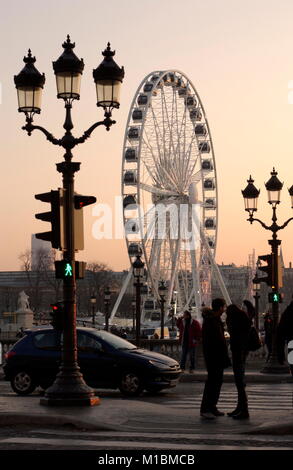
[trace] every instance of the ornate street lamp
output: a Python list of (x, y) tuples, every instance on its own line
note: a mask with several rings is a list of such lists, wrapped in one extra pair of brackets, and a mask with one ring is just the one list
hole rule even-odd
[(132, 266), (133, 268), (133, 272), (135, 280), (135, 281), (134, 285), (136, 289), (136, 346), (139, 347), (140, 339), (140, 331), (141, 309), (141, 290), (140, 290), (142, 285), (141, 280), (143, 278), (144, 274), (144, 264), (141, 259), (141, 255), (137, 255), (137, 256)]
[(35, 113), (40, 114), (41, 110), (41, 106), (42, 90), (44, 86), (45, 82), (45, 75), (39, 72), (34, 65), (36, 58), (32, 56), (30, 48), (28, 51), (28, 56), (23, 59), (25, 66), (18, 75), (14, 77), (14, 81), (17, 89), (18, 103), (18, 112), (24, 112), (26, 115), (31, 116)]
[(271, 177), (265, 184), (268, 194), (268, 201), (271, 205), (276, 207), (276, 205), (280, 203), (280, 195), (283, 185), (279, 179), (277, 178), (277, 174), (279, 174), (275, 171), (275, 167), (271, 173)]
[(260, 191), (253, 185), (254, 181), (250, 175), (250, 178), (247, 180), (248, 184), (244, 190), (243, 189), (242, 193), (244, 200), (245, 206), (245, 210), (249, 212), (250, 215), (254, 215), (252, 214), (257, 211), (257, 206), (258, 198)]
[(109, 329), (109, 308), (111, 297), (111, 292), (109, 288), (110, 287), (106, 287), (104, 291), (104, 296), (105, 314), (105, 330), (108, 331)]
[[(33, 120), (35, 114), (39, 114), (41, 110), (41, 95), (45, 80), (45, 76), (39, 73), (35, 67), (35, 59), (29, 50), (28, 56), (24, 58), (25, 66), (14, 79), (18, 95), (18, 111), (26, 114), (26, 124), (23, 128), (30, 136), (35, 129), (41, 131), (52, 144), (64, 148), (65, 152), (63, 162), (57, 164), (57, 170), (63, 177), (64, 241), (63, 246), (58, 248), (63, 251), (63, 260), (70, 269), (70, 276), (63, 278), (64, 311), (67, 320), (64, 327), (62, 357), (60, 370), (53, 385), (47, 389), (40, 403), (45, 405), (68, 406), (92, 405), (99, 403), (99, 399), (94, 396), (94, 392), (84, 381), (77, 362), (76, 307), (76, 276), (75, 245), (74, 174), (80, 170), (80, 162), (72, 162), (73, 155), (72, 151), (76, 146), (85, 142), (97, 127), (104, 126), (108, 131), (115, 122), (111, 117), (111, 110), (119, 106), (118, 87), (117, 80), (120, 86), (124, 76), (124, 69), (117, 66), (113, 67), (113, 54), (108, 43), (107, 52), (101, 65), (96, 70), (101, 70), (107, 57), (112, 65), (104, 75), (97, 73), (94, 78), (96, 87), (102, 86), (104, 93), (104, 98), (98, 97), (98, 106), (104, 107), (104, 120), (96, 122), (77, 138), (72, 135), (73, 124), (71, 117), (72, 104), (74, 100), (79, 100), (81, 77), (84, 67), (83, 60), (78, 58), (73, 51), (75, 45), (67, 35), (67, 39), (63, 44), (63, 53), (53, 64), (57, 87), (57, 97), (64, 100), (65, 104), (66, 114), (64, 125), (65, 132), (62, 138), (57, 139), (43, 127), (34, 125)], [(112, 91), (108, 92), (109, 86)]]
[(103, 107), (108, 113), (111, 113), (111, 109), (120, 107), (120, 90), (124, 75), (124, 67), (120, 68), (113, 59), (116, 51), (111, 51), (110, 43), (108, 43), (106, 48), (103, 53), (104, 59), (102, 63), (93, 71), (93, 75), (96, 86), (97, 100), (97, 106)]
[(56, 76), (57, 94), (57, 98), (65, 99), (63, 100), (69, 104), (73, 99), (79, 100), (80, 96), (81, 77), (84, 67), (83, 59), (78, 59), (73, 50), (75, 47), (75, 43), (71, 43), (69, 34), (67, 37), (67, 41), (62, 44), (64, 51), (57, 61), (53, 62), (53, 68)]
[(160, 297), (161, 313), (161, 330), (160, 339), (164, 339), (164, 333), (165, 315), (164, 306), (166, 301), (165, 297), (167, 290), (167, 288), (164, 281), (162, 280), (161, 280), (158, 287), (158, 292)]
[[(251, 175), (246, 188), (242, 192), (245, 203), (245, 210), (249, 212), (249, 218), (247, 219), (251, 224), (256, 220), (263, 228), (272, 232), (272, 238), (268, 242), (271, 247), (271, 254), (260, 257), (260, 259), (267, 259), (268, 267), (262, 268), (268, 272), (271, 268), (271, 282), (268, 277), (264, 278), (258, 278), (258, 282), (267, 282), (272, 289), (272, 294), (278, 294), (272, 297), (279, 300), (279, 290), (281, 283), (281, 279), (279, 279), (279, 259), (278, 248), (281, 243), (277, 236), (278, 231), (285, 228), (293, 218), (293, 216), (281, 225), (277, 225), (277, 219), (276, 210), (277, 206), (280, 202), (280, 194), (283, 184), (277, 177), (277, 173), (274, 167), (270, 178), (265, 184), (268, 194), (268, 202), (272, 207), (273, 212), (271, 225), (267, 225), (259, 219), (252, 216), (257, 209), (257, 199), (260, 191), (255, 188)], [(272, 353), (269, 361), (261, 372), (268, 373), (279, 373), (288, 372), (288, 369), (278, 363), (277, 338), (277, 330), (279, 318), (279, 301), (272, 301), (273, 326), (272, 330), (273, 340)], [(293, 192), (293, 186), (288, 190), (292, 200)]]
[(133, 297), (131, 302), (132, 312), (132, 326), (133, 334), (134, 336), (135, 328), (135, 320), (136, 306), (136, 302), (135, 297)]
[(95, 327), (95, 319), (96, 303), (96, 298), (93, 294), (90, 299), (90, 300), (92, 307), (92, 326)]
[(173, 297), (173, 295), (170, 303), (171, 309), (171, 329), (173, 333), (174, 330), (174, 321), (175, 309), (175, 305), (176, 303)]

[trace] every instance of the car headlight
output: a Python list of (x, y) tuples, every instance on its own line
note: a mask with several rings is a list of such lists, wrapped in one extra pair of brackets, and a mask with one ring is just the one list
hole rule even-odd
[(153, 360), (149, 360), (149, 363), (154, 366), (162, 370), (162, 369), (165, 370), (169, 370), (170, 368), (170, 366), (159, 361)]

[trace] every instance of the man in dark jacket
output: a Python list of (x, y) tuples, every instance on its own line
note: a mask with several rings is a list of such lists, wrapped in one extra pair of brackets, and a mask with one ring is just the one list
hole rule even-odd
[(185, 366), (188, 354), (190, 361), (190, 373), (194, 373), (195, 367), (195, 350), (198, 343), (201, 337), (201, 327), (198, 321), (194, 319), (192, 319), (191, 314), (187, 309), (182, 316), (184, 317), (179, 317), (176, 324), (179, 331), (179, 341), (181, 345), (181, 357), (180, 366), (182, 370), (185, 370)]
[[(278, 358), (280, 363), (284, 365), (285, 357), (285, 345), (289, 346), (288, 350), (291, 350), (291, 344), (289, 344), (293, 339), (293, 300), (284, 311), (281, 317), (277, 330), (277, 338)], [(293, 367), (292, 360), (288, 360), (292, 377), (293, 375)], [(290, 357), (292, 357), (293, 353), (290, 353)]]
[(208, 376), (206, 381), (200, 410), (201, 416), (207, 419), (213, 419), (217, 416), (222, 416), (225, 414), (217, 409), (217, 404), (220, 394), (221, 388), (223, 381), (223, 374), (224, 368), (228, 367), (231, 363), (228, 354), (227, 344), (224, 335), (224, 327), (220, 317), (226, 311), (226, 304), (224, 299), (217, 298), (212, 301), (212, 309), (203, 309), (202, 316), (203, 314), (202, 337), (203, 353), (206, 365)]

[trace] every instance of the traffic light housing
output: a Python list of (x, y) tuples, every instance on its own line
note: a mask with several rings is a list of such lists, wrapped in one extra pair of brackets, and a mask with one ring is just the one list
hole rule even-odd
[(269, 286), (273, 287), (274, 285), (274, 274), (273, 255), (269, 254), (267, 255), (258, 256), (258, 259), (267, 263), (267, 266), (259, 266), (258, 269), (259, 270), (267, 274), (267, 276), (263, 277), (259, 277), (259, 282), (266, 282)]
[(37, 239), (39, 239), (51, 242), (53, 248), (58, 249), (62, 249), (63, 241), (62, 241), (64, 229), (63, 224), (63, 193), (64, 191), (61, 187), (57, 190), (52, 190), (49, 192), (35, 195), (35, 198), (43, 202), (50, 203), (51, 207), (51, 211), (36, 214), (35, 217), (40, 220), (46, 221), (51, 223), (51, 231), (39, 233), (35, 235)]
[(67, 260), (63, 260), (59, 261), (56, 261), (54, 262), (55, 266), (55, 274), (57, 279), (69, 279), (73, 277), (73, 269), (72, 262), (66, 261)]
[(77, 194), (75, 194), (74, 197), (74, 205), (75, 209), (81, 209), (86, 206), (89, 205), (94, 204), (96, 201), (96, 197), (92, 196), (85, 196)]
[(268, 295), (268, 299), (270, 303), (282, 303), (283, 301), (282, 294), (275, 292), (270, 292)]
[[(56, 261), (54, 262), (55, 266), (55, 277), (58, 279), (65, 279), (63, 280), (69, 279), (73, 277), (73, 262), (71, 262), (64, 260), (59, 260), (61, 261)], [(85, 274), (85, 271), (86, 263), (81, 261), (75, 261), (75, 278), (78, 279), (83, 279)]]
[(63, 302), (57, 302), (50, 305), (52, 309), (51, 313), (52, 319), (51, 324), (55, 330), (57, 330), (61, 331), (64, 329), (65, 317), (64, 305)]
[(92, 196), (85, 196), (78, 194), (74, 194), (74, 215), (75, 237), (75, 249), (76, 251), (84, 249), (84, 235), (83, 214), (83, 207), (96, 203), (96, 197)]

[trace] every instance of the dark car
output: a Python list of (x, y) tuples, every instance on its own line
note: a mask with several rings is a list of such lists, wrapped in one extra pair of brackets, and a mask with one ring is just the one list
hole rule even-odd
[[(178, 362), (173, 359), (161, 354), (138, 348), (129, 342), (117, 336), (102, 330), (90, 328), (77, 327), (78, 360), (84, 379), (89, 386), (99, 388), (119, 388), (123, 395), (135, 396), (140, 394), (145, 389), (150, 392), (158, 392), (163, 389), (176, 386), (181, 372)], [(6, 353), (4, 367), (5, 379), (10, 381), (13, 390), (20, 395), (26, 395), (32, 393), (38, 385), (45, 389), (53, 383), (57, 374), (61, 359), (61, 348), (63, 337), (62, 333), (52, 328), (43, 328), (35, 330), (30, 330)]]

